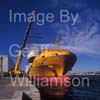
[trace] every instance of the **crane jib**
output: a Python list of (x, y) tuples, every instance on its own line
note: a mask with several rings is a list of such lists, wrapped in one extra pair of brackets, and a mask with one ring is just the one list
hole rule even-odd
[(32, 24), (33, 16), (34, 16), (34, 12), (33, 10), (31, 17), (30, 18), (30, 22), (27, 28), (26, 33), (24, 39), (24, 41), (22, 43), (21, 49), (24, 49), (26, 45), (27, 40), (29, 35)]

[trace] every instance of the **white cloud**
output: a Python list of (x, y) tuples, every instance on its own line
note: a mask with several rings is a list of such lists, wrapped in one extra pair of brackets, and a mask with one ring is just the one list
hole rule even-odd
[[(65, 49), (69, 49), (73, 51), (74, 52), (82, 53), (87, 54), (100, 55), (100, 42), (99, 44), (100, 38), (100, 32), (98, 31), (99, 27), (99, 24), (98, 23), (94, 23), (94, 25), (88, 25), (88, 28), (86, 24), (86, 28), (84, 25), (85, 29), (84, 27), (85, 30), (82, 29), (82, 30), (75, 26), (76, 27), (69, 27), (69, 26), (65, 24), (63, 25), (55, 23), (57, 24), (56, 26), (56, 29), (61, 37), (61, 42), (60, 40), (61, 47)], [(57, 26), (58, 24), (58, 30), (57, 27)]]
[[(79, 17), (75, 26), (71, 26), (66, 23), (60, 24), (62, 23), (57, 22), (51, 25), (51, 26), (56, 33), (59, 33), (60, 39), (60, 48), (63, 49), (68, 49), (74, 52), (78, 53), (85, 54), (100, 55), (100, 42), (99, 44), (100, 38), (100, 30), (99, 26), (100, 27), (98, 14), (100, 15), (99, 12), (100, 8), (98, 11), (97, 9), (92, 11), (93, 10), (89, 8), (87, 3), (86, 0), (82, 1), (83, 0), (75, 0), (73, 3), (73, 0), (61, 0), (63, 1), (55, 0), (49, 0), (52, 2), (51, 5), (58, 9), (58, 8), (62, 6), (63, 8), (63, 5), (66, 5), (66, 9), (69, 8), (74, 9), (79, 11)], [(45, 44), (33, 44), (33, 46), (35, 46), (39, 48), (39, 47), (42, 48), (48, 47), (49, 48), (55, 48), (55, 44), (53, 43), (49, 43)]]
[[(71, 27), (67, 24), (63, 24), (57, 23), (53, 25), (52, 24), (53, 29), (58, 32), (55, 33), (58, 33), (60, 37), (60, 49), (67, 49), (72, 51), (73, 52), (80, 54), (86, 54), (91, 55), (89, 54), (96, 55), (100, 55), (100, 42), (99, 44), (100, 38), (100, 32), (98, 31), (99, 27), (99, 24), (98, 23), (90, 24), (86, 23), (89, 24), (85, 26), (87, 27), (83, 26), (85, 27), (83, 31), (83, 29), (82, 26), (80, 30), (79, 27), (74, 26), (72, 27)], [(54, 48), (52, 49), (56, 48), (56, 47), (55, 43), (43, 43), (38, 44), (30, 44), (29, 47), (36, 47), (42, 50), (45, 49), (50, 48)]]

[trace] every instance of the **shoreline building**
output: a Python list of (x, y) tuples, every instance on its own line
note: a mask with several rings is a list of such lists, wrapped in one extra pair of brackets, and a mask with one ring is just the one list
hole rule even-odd
[(13, 69), (15, 65), (12, 59), (7, 55), (0, 55), (0, 74), (8, 74), (9, 70)]

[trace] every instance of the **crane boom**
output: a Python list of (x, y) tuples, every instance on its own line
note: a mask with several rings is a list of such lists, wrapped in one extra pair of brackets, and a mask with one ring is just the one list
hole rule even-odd
[(16, 74), (22, 74), (21, 68), (21, 64), (23, 55), (23, 49), (25, 48), (27, 41), (30, 31), (32, 24), (34, 13), (34, 11), (33, 11), (31, 16), (30, 19), (29, 23), (27, 27), (27, 28), (24, 39), (22, 43), (21, 47), (19, 51), (18, 56), (16, 63), (15, 68), (13, 73)]
[(27, 40), (30, 32), (31, 27), (34, 14), (34, 11), (33, 11), (31, 16), (30, 19), (29, 25), (27, 27), (26, 33), (24, 38), (24, 42), (23, 40), (21, 48), (22, 50), (26, 45)]

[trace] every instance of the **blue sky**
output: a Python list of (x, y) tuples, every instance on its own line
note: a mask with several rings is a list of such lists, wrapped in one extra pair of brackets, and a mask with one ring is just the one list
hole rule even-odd
[[(48, 47), (53, 48), (54, 48), (56, 35), (57, 33), (60, 37), (60, 48), (62, 49), (66, 49), (70, 50), (76, 54), (78, 58), (77, 62), (73, 68), (73, 71), (96, 71), (100, 70), (100, 27), (100, 1), (98, 0), (50, 0), (15, 0), (17, 1), (11, 0), (4, 0), (0, 2), (0, 50), (0, 54), (6, 54), (11, 56), (14, 61), (16, 61), (16, 57), (12, 57), (9, 53), (9, 47), (13, 44), (17, 44), (21, 45), (28, 22), (23, 22), (25, 21), (20, 22), (19, 23), (18, 18), (16, 22), (9, 22), (10, 16), (9, 10), (10, 11), (11, 9), (13, 13), (23, 13), (27, 14), (35, 10), (36, 14), (40, 13), (40, 12), (45, 14), (49, 13), (53, 13), (55, 16), (54, 22), (50, 23), (46, 22), (42, 25), (40, 26), (36, 24), (35, 24), (33, 29), (33, 25), (31, 31), (31, 35), (35, 33), (37, 35), (43, 37), (40, 39), (33, 39), (29, 38), (29, 40), (27, 44), (29, 45), (30, 41), (32, 41), (31, 44), (34, 45), (34, 43), (37, 47), (37, 43), (41, 48), (40, 44), (44, 45), (48, 45)], [(70, 16), (70, 20), (67, 22), (63, 22), (63, 23), (59, 21), (60, 13), (59, 15), (60, 10), (65, 10), (69, 11)], [(73, 20), (72, 19), (71, 15), (72, 13), (74, 17), (78, 12), (78, 16), (75, 25), (71, 25)], [(24, 69), (25, 64), (27, 64), (26, 58), (25, 57), (22, 63), (23, 69)]]

